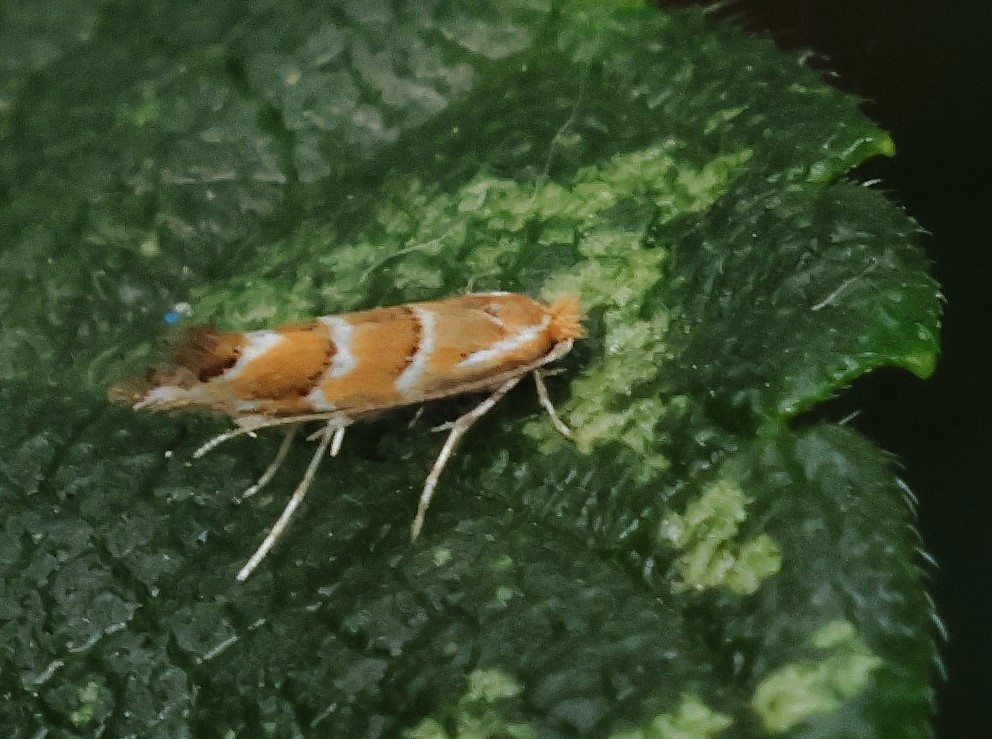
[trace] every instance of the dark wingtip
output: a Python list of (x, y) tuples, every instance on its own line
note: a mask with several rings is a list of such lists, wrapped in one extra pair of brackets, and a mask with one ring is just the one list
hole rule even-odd
[(143, 375), (127, 378), (111, 385), (107, 391), (107, 397), (111, 402), (128, 404), (133, 406), (142, 402), (153, 389), (166, 386), (188, 389), (199, 383), (206, 382), (219, 375), (237, 361), (243, 341), (238, 333), (221, 333), (209, 325), (195, 325), (187, 328), (167, 342), (166, 348), (167, 360), (148, 369)]
[(136, 377), (123, 380), (109, 387), (107, 391), (107, 398), (112, 402), (133, 405), (143, 399), (152, 388), (153, 386), (149, 379), (141, 377)]
[(244, 342), (243, 335), (235, 332), (225, 333), (218, 332), (213, 326), (200, 324), (186, 328), (173, 345), (171, 351), (171, 361), (175, 367), (184, 370), (199, 382), (206, 382), (216, 377), (235, 364), (239, 356)]

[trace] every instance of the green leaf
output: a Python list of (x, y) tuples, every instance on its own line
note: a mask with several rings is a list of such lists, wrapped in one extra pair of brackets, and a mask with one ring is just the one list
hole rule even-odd
[[(929, 736), (934, 645), (909, 497), (886, 456), (848, 427), (789, 422), (874, 367), (899, 366), (926, 377), (936, 361), (939, 302), (910, 219), (878, 192), (844, 177), (867, 157), (893, 154), (891, 139), (797, 59), (697, 11), (663, 12), (633, 2), (311, 3), (17, 2), (0, 2), (0, 491), (1, 722), (11, 736), (245, 736), (572, 737)], [(403, 410), (352, 429), (339, 457), (325, 463), (287, 534), (245, 585), (233, 580), (303, 473), (312, 445), (297, 442), (273, 486), (239, 507), (232, 503), (276, 454), (278, 434), (233, 441), (195, 462), (191, 452), (225, 425), (216, 417), (142, 415), (106, 402), (106, 386), (151, 361), (168, 312), (233, 329), (497, 287), (548, 299), (567, 290), (580, 294), (588, 332), (548, 384), (574, 440), (559, 437), (529, 391), (517, 390), (469, 434), (443, 476), (421, 539), (407, 541), (415, 501), (440, 440), (426, 429), (457, 415), (462, 400), (435, 403), (420, 420)]]

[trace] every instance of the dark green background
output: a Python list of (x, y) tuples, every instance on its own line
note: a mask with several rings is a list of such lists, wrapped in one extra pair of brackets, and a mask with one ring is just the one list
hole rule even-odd
[(903, 460), (903, 475), (920, 499), (920, 526), (927, 548), (937, 561), (932, 590), (950, 637), (942, 649), (948, 677), (938, 688), (938, 737), (992, 737), (992, 721), (988, 709), (992, 647), (989, 640), (992, 601), (991, 490), (992, 385), (990, 381), (992, 298), (992, 180), (992, 126), (988, 112), (992, 107), (992, 12), (988, 3), (968, 1), (937, 3), (921, 0), (749, 0), (728, 6), (723, 15), (735, 16), (750, 30), (771, 33), (782, 48), (810, 48), (823, 56), (817, 66), (838, 73), (833, 83), (864, 98), (864, 110), (894, 137), (898, 153), (892, 159), (875, 158), (859, 170), (865, 179), (880, 177), (890, 193), (932, 234), (923, 241), (946, 299), (942, 338), (942, 356), (935, 376), (924, 383), (903, 372), (882, 370), (860, 380), (826, 411), (834, 419), (861, 410), (854, 425)]

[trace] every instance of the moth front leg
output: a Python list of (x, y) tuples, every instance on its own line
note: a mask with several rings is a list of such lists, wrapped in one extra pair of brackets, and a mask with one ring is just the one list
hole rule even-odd
[(443, 428), (450, 428), (448, 436), (426, 480), (419, 502), (417, 512), (411, 525), (411, 541), (415, 541), (419, 535), (425, 522), (425, 518), (439, 478), (457, 443), (472, 425), (483, 416), (520, 381), (521, 375), (505, 381), (489, 396), (474, 408)]

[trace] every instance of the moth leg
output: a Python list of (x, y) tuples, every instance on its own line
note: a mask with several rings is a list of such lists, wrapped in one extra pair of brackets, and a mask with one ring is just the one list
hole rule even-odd
[(255, 484), (246, 489), (242, 494), (233, 500), (237, 504), (257, 493), (269, 483), (281, 466), (299, 429), (300, 424), (297, 423), (290, 426), (287, 430), (284, 439), (279, 448), (275, 457), (269, 466)]
[(243, 427), (236, 428), (220, 434), (210, 439), (199, 447), (192, 455), (194, 459), (199, 459), (212, 450), (224, 442), (242, 435), (256, 436), (253, 428), (248, 428)]
[(318, 446), (303, 477), (283, 511), (262, 543), (248, 561), (237, 574), (236, 579), (240, 582), (246, 580), (275, 544), (278, 540), (305, 496), (311, 484), (317, 469), (330, 444), (333, 457), (340, 448), (346, 428), (339, 419), (333, 419), (327, 423), (322, 433)]
[(340, 450), (343, 440), (346, 428), (346, 426), (342, 425), (336, 428), (330, 447), (330, 453), (332, 457), (336, 457)]
[[(340, 449), (344, 434), (344, 430), (347, 424), (341, 426), (340, 433), (335, 433), (331, 444), (330, 453), (332, 457), (337, 456)], [(322, 437), (324, 433), (323, 428), (307, 437), (307, 441), (313, 441)]]
[(271, 419), (260, 419), (256, 417), (249, 421), (237, 418), (238, 427), (222, 433), (210, 439), (198, 448), (193, 454), (193, 458), (198, 459), (226, 441), (243, 435), (247, 435), (253, 438), (257, 436), (256, 432), (262, 429), (280, 426), (288, 426), (304, 422), (314, 421), (329, 422), (334, 421), (339, 422), (351, 420), (339, 413), (317, 413)]
[(424, 411), (424, 405), (420, 405), (417, 409), (413, 417), (409, 422), (407, 428), (412, 429), (416, 424), (418, 422)]
[(457, 443), (469, 428), (487, 412), (520, 381), (521, 377), (517, 376), (508, 380), (501, 385), (488, 397), (471, 410), (445, 426), (450, 432), (426, 480), (418, 505), (418, 509), (411, 526), (411, 542), (416, 540), (424, 524), (427, 511), (440, 475), (451, 455)]
[(571, 431), (567, 425), (563, 422), (557, 414), (551, 402), (542, 376), (546, 373), (536, 369), (533, 374), (535, 380), (539, 402), (548, 414), (553, 425), (560, 433), (566, 437), (571, 437)]

